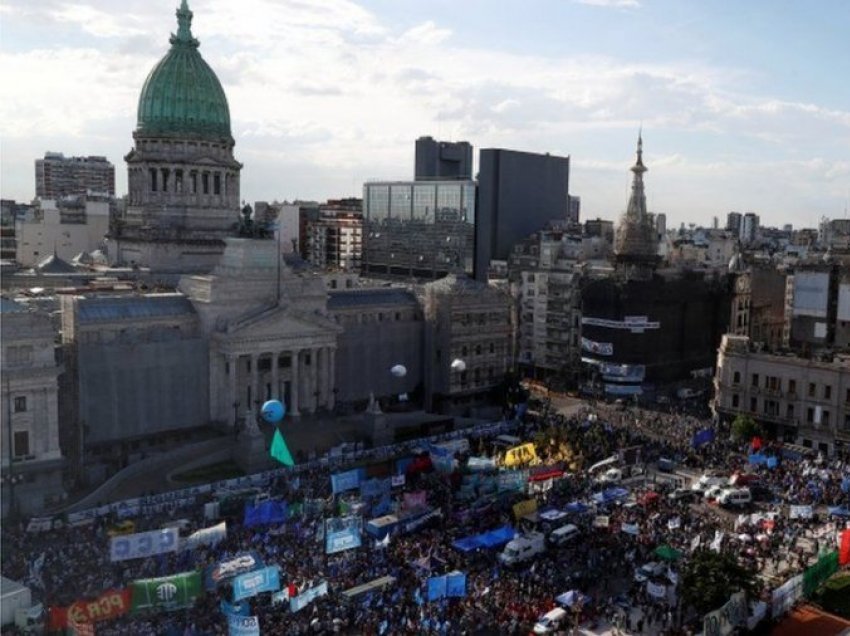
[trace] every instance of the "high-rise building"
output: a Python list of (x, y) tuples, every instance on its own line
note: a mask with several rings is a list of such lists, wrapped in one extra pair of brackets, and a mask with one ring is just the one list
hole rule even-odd
[(128, 205), (126, 213), (111, 229), (110, 261), (147, 266), (158, 274), (202, 273), (211, 271), (224, 249), (224, 238), (233, 234), (239, 221), (241, 165), (234, 157), (228, 102), (220, 81), (198, 51), (199, 42), (191, 33), (192, 13), (184, 0), (177, 11), (178, 32), (170, 38), (171, 48), (147, 76), (139, 98), (134, 147), (125, 158), (128, 170)]
[(365, 275), (377, 277), (432, 280), (440, 278), (450, 273), (472, 273), (475, 247), (474, 234), (477, 218), (476, 207), (475, 182), (466, 180), (433, 180), (435, 181), (371, 182), (364, 184), (363, 207), (363, 245), (362, 270)]
[(83, 195), (90, 193), (115, 195), (115, 166), (103, 156), (81, 156), (65, 157), (62, 153), (46, 152), (43, 159), (35, 159), (36, 196), (43, 199), (57, 199), (72, 195)]
[(741, 213), (733, 211), (727, 214), (726, 229), (738, 235), (740, 232), (742, 217)]
[(454, 142), (438, 141), (429, 136), (424, 136), (416, 139), (415, 154), (415, 180), (446, 179), (456, 179), (471, 180), (473, 165), (473, 148), (467, 141)]
[(474, 272), (476, 280), (486, 280), (491, 259), (507, 260), (515, 244), (537, 231), (545, 229), (551, 222), (562, 222), (570, 219), (569, 172), (570, 158), (546, 154), (538, 154), (494, 148), (480, 150), (478, 215), (475, 230), (476, 255)]
[(572, 224), (579, 224), (580, 215), (581, 197), (569, 195), (569, 199), (570, 205), (568, 222)]
[(361, 199), (347, 199), (345, 200), (331, 200), (319, 207), (319, 219), (308, 224), (308, 260), (317, 267), (345, 271), (354, 271), (360, 269), (362, 250), (362, 232), (363, 222)]
[(747, 212), (741, 219), (739, 234), (739, 237), (742, 243), (747, 244), (754, 243), (758, 236), (759, 224), (759, 216), (752, 212)]
[(662, 213), (655, 214), (655, 223), (656, 237), (658, 241), (662, 240), (666, 234), (666, 214)]

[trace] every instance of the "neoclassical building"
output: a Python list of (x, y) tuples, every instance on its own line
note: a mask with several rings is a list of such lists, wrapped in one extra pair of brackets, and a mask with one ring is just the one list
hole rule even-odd
[(239, 215), (241, 165), (234, 157), (228, 102), (220, 81), (199, 53), (199, 42), (191, 33), (192, 12), (183, 0), (177, 12), (178, 31), (170, 37), (171, 48), (147, 76), (139, 98), (133, 148), (125, 157), (128, 170), (128, 206), (125, 214), (114, 222), (109, 235), (110, 263), (143, 266), (164, 274), (176, 274), (211, 271), (224, 249), (223, 238), (233, 235)]

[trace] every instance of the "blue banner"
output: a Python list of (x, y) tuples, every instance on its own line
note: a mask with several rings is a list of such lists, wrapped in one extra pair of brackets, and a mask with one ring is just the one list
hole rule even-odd
[(766, 464), (768, 460), (766, 456), (762, 454), (758, 453), (748, 455), (748, 460), (751, 465), (757, 465)]
[(360, 469), (353, 469), (352, 470), (331, 475), (331, 483), (333, 495), (338, 493), (359, 488), (360, 482)]
[(260, 636), (259, 619), (255, 616), (246, 616), (228, 615), (229, 636)]
[(234, 557), (207, 567), (205, 573), (205, 585), (207, 590), (214, 590), (218, 584), (244, 573), (253, 571), (263, 567), (264, 563), (258, 553), (253, 551), (238, 554)]
[(348, 527), (335, 531), (326, 530), (326, 554), (332, 554), (354, 548), (360, 547), (362, 543), (359, 528)]
[(233, 595), (234, 601), (239, 601), (243, 599), (251, 597), (264, 592), (274, 592), (280, 589), (279, 571), (277, 566), (271, 566), (252, 572), (237, 576), (233, 581)]
[(447, 575), (446, 588), (446, 595), (449, 597), (466, 597), (466, 573), (454, 572)]
[(322, 582), (321, 584), (303, 591), (295, 597), (290, 598), (290, 610), (293, 612), (298, 612), (318, 597), (328, 595), (328, 586), (327, 582)]
[(269, 500), (256, 505), (246, 503), (244, 513), (244, 526), (249, 527), (281, 523), (285, 521), (287, 517), (287, 506), (286, 502), (280, 501)]
[(428, 579), (427, 590), (427, 600), (430, 602), (441, 599), (446, 596), (447, 581), (445, 576), (440, 576), (436, 577), (431, 577)]
[(771, 469), (776, 468), (778, 465), (778, 461), (777, 457), (773, 456), (771, 456), (767, 458), (767, 462), (766, 463), (768, 468)]
[(220, 606), (222, 613), (226, 616), (234, 615), (235, 616), (248, 616), (250, 613), (250, 608), (247, 603), (238, 603), (230, 604), (225, 600), (221, 600)]
[(382, 496), (391, 492), (392, 487), (390, 478), (384, 479), (379, 479), (375, 478), (361, 482), (359, 486), (360, 490), (361, 498), (377, 498)]
[(694, 434), (692, 440), (692, 444), (693, 448), (698, 448), (699, 446), (713, 442), (715, 438), (715, 433), (713, 429), (702, 429)]
[(388, 514), (392, 511), (392, 501), (390, 495), (386, 494), (377, 502), (373, 504), (371, 513), (375, 517), (382, 516)]

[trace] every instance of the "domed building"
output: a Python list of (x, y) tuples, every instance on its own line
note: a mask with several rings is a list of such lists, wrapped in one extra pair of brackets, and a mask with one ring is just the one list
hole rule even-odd
[(115, 222), (110, 231), (110, 254), (112, 263), (148, 267), (160, 274), (204, 273), (211, 270), (224, 250), (224, 238), (233, 234), (239, 218), (241, 164), (234, 157), (228, 102), (220, 81), (199, 52), (199, 42), (190, 32), (193, 14), (184, 0), (176, 11), (178, 31), (170, 37), (170, 49), (151, 71), (143, 85), (138, 104), (136, 129), (133, 134), (135, 146), (125, 157), (128, 168), (128, 198), (126, 214)]

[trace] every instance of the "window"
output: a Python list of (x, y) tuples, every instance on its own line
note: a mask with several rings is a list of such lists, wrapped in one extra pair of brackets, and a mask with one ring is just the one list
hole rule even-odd
[(815, 397), (816, 391), (816, 387), (815, 383), (809, 383), (808, 388), (808, 397)]
[(824, 410), (823, 409), (822, 414), (821, 424), (825, 426), (829, 426), (830, 424), (830, 413), (828, 410)]
[(26, 396), (18, 396), (14, 398), (14, 410), (16, 413), (27, 412), (27, 400)]
[(794, 405), (792, 404), (788, 404), (787, 406), (786, 413), (786, 418), (791, 421), (794, 417)]
[(475, 346), (475, 354), (477, 355), (481, 355), (482, 349), (480, 344)]
[(757, 374), (753, 374), (752, 376), (752, 380), (751, 384), (754, 388), (759, 386), (759, 375)]
[(495, 343), (491, 342), (489, 345), (489, 351), (491, 354), (495, 353)]
[(824, 385), (823, 396), (825, 400), (827, 400), (831, 399), (831, 389), (832, 389), (831, 385)]
[(219, 174), (215, 174), (213, 178), (213, 194), (217, 195), (221, 194), (221, 179)]
[(739, 399), (739, 395), (737, 394), (733, 394), (732, 397), (732, 407), (734, 408), (738, 408), (740, 400)]
[(750, 411), (752, 412), (756, 412), (757, 410), (757, 398), (753, 397), (751, 398), (750, 399)]
[(806, 419), (807, 423), (811, 423), (810, 424), (814, 422), (814, 409), (810, 407), (807, 410), (807, 415)]
[(850, 389), (849, 387), (846, 391), (845, 397), (845, 401), (846, 403), (850, 403)]
[(796, 393), (796, 380), (790, 379), (788, 383), (788, 389), (789, 393)]
[(149, 171), (150, 179), (150, 189), (153, 193), (157, 191), (157, 172), (155, 168), (151, 168)]
[(735, 384), (739, 384), (741, 380), (741, 375), (739, 371), (735, 371), (733, 375), (733, 383)]
[(202, 184), (203, 194), (209, 194), (209, 173), (204, 172), (202, 175)]
[(14, 457), (25, 457), (30, 454), (29, 447), (29, 435), (28, 431), (15, 431), (13, 436), (14, 452)]

